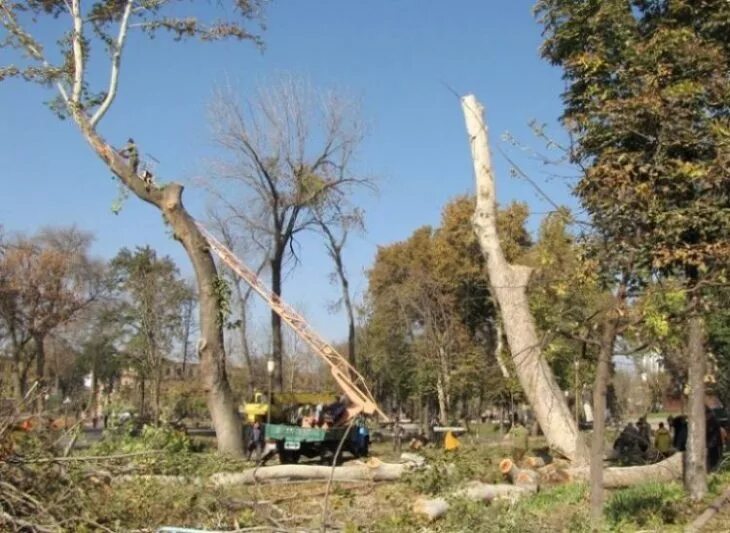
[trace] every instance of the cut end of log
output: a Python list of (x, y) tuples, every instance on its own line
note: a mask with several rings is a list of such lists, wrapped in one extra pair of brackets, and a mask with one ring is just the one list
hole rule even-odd
[(513, 461), (509, 458), (505, 458), (500, 461), (499, 466), (500, 472), (504, 475), (508, 475), (513, 468), (515, 466)]

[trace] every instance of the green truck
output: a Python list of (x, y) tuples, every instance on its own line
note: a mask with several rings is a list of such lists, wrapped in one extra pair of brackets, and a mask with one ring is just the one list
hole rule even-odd
[[(266, 424), (265, 429), (265, 440), (275, 442), (279, 459), (282, 464), (288, 464), (297, 463), (302, 455), (309, 458), (320, 456), (324, 458), (330, 455), (334, 456), (338, 446), (347, 431), (347, 427), (319, 428), (308, 428), (286, 424)], [(353, 426), (341, 449), (348, 452), (357, 457), (367, 454), (367, 443), (364, 447), (357, 444), (357, 432), (361, 428)], [(341, 462), (342, 451), (338, 457), (338, 463)]]

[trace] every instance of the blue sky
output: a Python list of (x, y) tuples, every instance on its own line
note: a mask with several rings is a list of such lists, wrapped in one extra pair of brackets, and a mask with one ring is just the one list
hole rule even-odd
[[(215, 84), (230, 80), (240, 87), (243, 98), (260, 80), (285, 71), (308, 77), (314, 86), (341, 89), (360, 98), (370, 133), (357, 158), (357, 168), (378, 178), (380, 194), (356, 199), (367, 212), (367, 235), (351, 241), (345, 260), (358, 295), (365, 289), (365, 271), (372, 262), (377, 247), (407, 238), (417, 226), (438, 224), (442, 206), (455, 196), (473, 191), (471, 162), (457, 93), (474, 92), (486, 106), (493, 146), (505, 130), (535, 147), (540, 145), (527, 126), (531, 118), (554, 125), (561, 111), (560, 96), (563, 85), (558, 71), (539, 58), (540, 27), (531, 15), (532, 0), (458, 0), (450, 3), (427, 0), (325, 0), (305, 1), (280, 0), (267, 7), (264, 52), (246, 42), (205, 44), (175, 43), (165, 37), (149, 40), (132, 33), (123, 63), (119, 98), (99, 129), (112, 142), (120, 145), (130, 136), (161, 162), (156, 170), (163, 179), (187, 182), (205, 173), (205, 160), (214, 153), (205, 111)], [(131, 197), (119, 216), (110, 211), (117, 191), (113, 180), (68, 121), (57, 120), (42, 103), (52, 94), (46, 89), (17, 81), (0, 83), (0, 151), (2, 191), (0, 198), (0, 222), (6, 231), (32, 232), (43, 226), (75, 224), (96, 234), (93, 252), (109, 258), (121, 248), (149, 244), (175, 259), (184, 273), (191, 272), (182, 248), (166, 234), (159, 212)], [(327, 303), (339, 296), (326, 277), (330, 267), (321, 245), (305, 240), (301, 265), (285, 281), (284, 297), (308, 316), (315, 328), (332, 340), (346, 335), (344, 316), (328, 314)], [(495, 152), (499, 201), (524, 200), (539, 214), (550, 209), (524, 181), (510, 177), (506, 161)], [(194, 216), (204, 217), (205, 194), (189, 185), (183, 198)], [(540, 183), (558, 203), (571, 201), (564, 181)], [(526, 155), (511, 153), (536, 180), (542, 180), (545, 169)], [(7, 64), (8, 51), (1, 51), (0, 64)], [(104, 81), (108, 71), (104, 65), (99, 74)], [(533, 229), (540, 218), (531, 219)]]

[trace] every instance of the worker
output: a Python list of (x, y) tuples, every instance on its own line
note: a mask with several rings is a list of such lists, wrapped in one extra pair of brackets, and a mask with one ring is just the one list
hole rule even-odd
[(658, 428), (655, 434), (654, 439), (654, 446), (659, 453), (666, 457), (671, 453), (672, 449), (672, 438), (669, 431), (665, 426), (663, 422), (659, 422)]
[(455, 451), (459, 449), (460, 443), (456, 436), (450, 430), (446, 432), (444, 443), (444, 447), (445, 451)]
[(126, 145), (119, 151), (119, 154), (127, 159), (129, 165), (132, 169), (136, 176), (138, 172), (139, 162), (139, 153), (135, 141), (131, 138), (129, 138)]
[(721, 461), (723, 453), (723, 443), (721, 427), (715, 415), (707, 406), (705, 411), (706, 421), (706, 435), (707, 457), (707, 467), (708, 471), (714, 470)]
[(261, 460), (264, 439), (261, 424), (257, 419), (252, 426), (250, 437), (251, 437), (247, 448), (248, 455), (247, 456), (247, 460), (251, 461), (252, 454), (255, 450), (256, 454), (256, 463)]
[(652, 437), (651, 427), (648, 423), (645, 417), (641, 416), (637, 422), (638, 440), (638, 445), (641, 452), (643, 453), (647, 451), (652, 441), (651, 435)]

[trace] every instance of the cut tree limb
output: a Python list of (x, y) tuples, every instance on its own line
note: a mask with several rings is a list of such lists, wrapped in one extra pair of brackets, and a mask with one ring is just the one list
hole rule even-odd
[(501, 472), (505, 478), (509, 479), (513, 485), (527, 487), (538, 487), (540, 479), (539, 475), (536, 471), (528, 469), (520, 469), (510, 458), (506, 458), (500, 461), (499, 467)]
[[(534, 492), (533, 488), (502, 484), (486, 484), (474, 481), (468, 484), (464, 487), (453, 494), (453, 498), (463, 498), (474, 501), (480, 501), (486, 503), (501, 499), (515, 500), (523, 496)], [(433, 498), (426, 498), (422, 497), (417, 499), (413, 506), (413, 512), (420, 515), (424, 515), (427, 519), (431, 521), (441, 517), (446, 514), (450, 506), (446, 498), (441, 497)]]
[[(620, 488), (648, 482), (657, 482), (682, 481), (682, 453), (676, 453), (670, 457), (658, 463), (647, 465), (628, 467), (611, 467), (603, 469), (603, 488)], [(588, 481), (591, 473), (587, 467), (565, 469), (572, 479)]]
[(502, 251), (497, 230), (497, 212), (496, 189), (488, 143), (488, 133), (484, 118), (484, 109), (472, 94), (461, 99), (472, 154), (476, 183), (476, 208), (473, 219), (473, 226), (485, 258), (492, 292), (499, 306), (506, 335), (518, 378), (550, 446), (574, 462), (584, 465), (588, 457), (588, 449), (568, 408), (567, 404), (550, 367), (541, 352), (541, 342), (538, 337), (534, 320), (529, 308), (526, 289), (532, 270), (527, 266), (509, 264)]
[(284, 479), (303, 480), (328, 480), (333, 473), (333, 481), (391, 481), (399, 479), (404, 472), (408, 470), (408, 465), (402, 464), (390, 464), (378, 462), (374, 464), (365, 464), (342, 466), (333, 468), (329, 466), (303, 465), (277, 465), (253, 469), (248, 469), (241, 473), (219, 473), (210, 477), (210, 482), (215, 486), (244, 485)]

